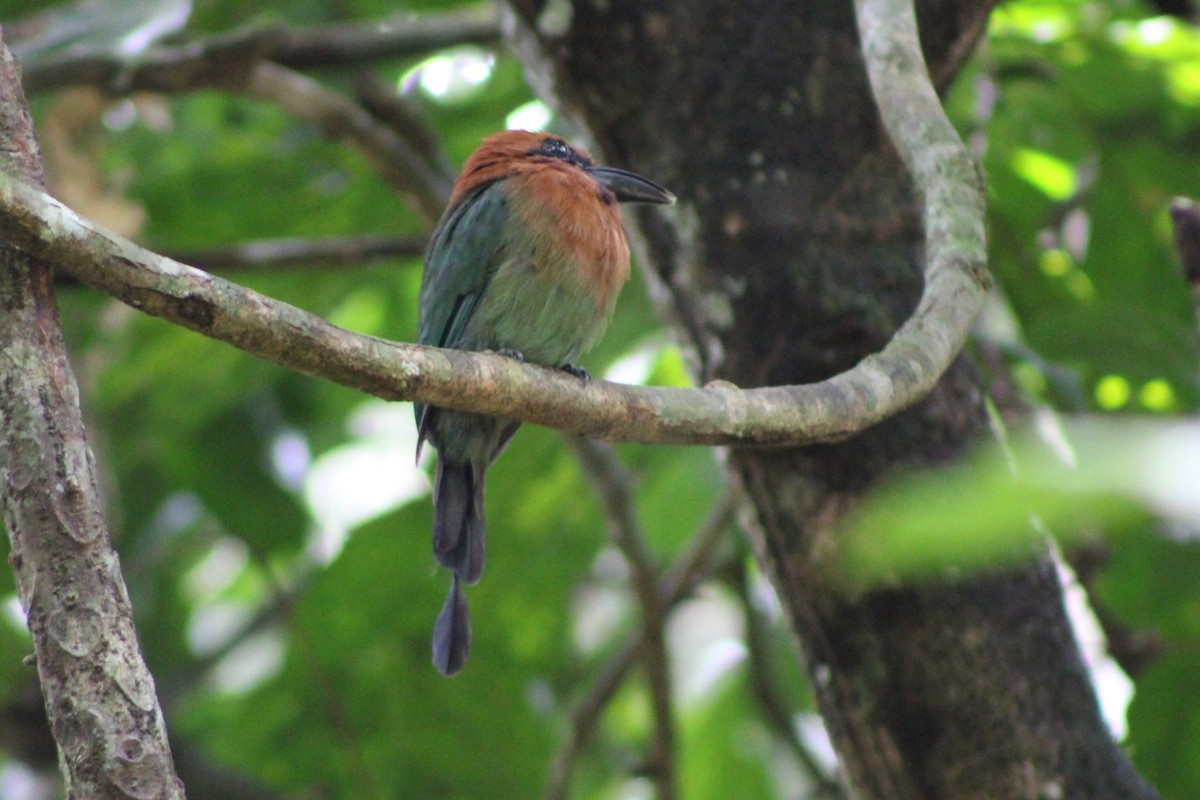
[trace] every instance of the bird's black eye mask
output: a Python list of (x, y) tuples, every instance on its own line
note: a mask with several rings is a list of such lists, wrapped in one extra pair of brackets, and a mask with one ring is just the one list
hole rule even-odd
[(561, 160), (580, 168), (593, 166), (592, 160), (584, 156), (561, 139), (554, 137), (546, 137), (538, 147), (525, 154), (529, 156), (541, 156)]

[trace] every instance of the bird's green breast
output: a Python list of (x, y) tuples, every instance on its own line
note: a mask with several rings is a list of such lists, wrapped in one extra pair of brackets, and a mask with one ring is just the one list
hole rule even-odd
[(498, 258), (498, 264), (468, 326), (469, 346), (519, 350), (530, 361), (556, 367), (571, 361), (598, 341), (606, 328), (620, 288), (629, 273), (628, 249), (618, 215), (591, 187), (571, 183), (572, 176), (542, 175), (505, 181), (503, 187), (510, 211)]

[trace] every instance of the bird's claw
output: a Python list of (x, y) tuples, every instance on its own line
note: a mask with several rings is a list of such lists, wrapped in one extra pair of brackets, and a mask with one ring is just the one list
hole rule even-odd
[(525, 357), (522, 352), (511, 348), (502, 348), (495, 351), (498, 355), (504, 356), (515, 360), (520, 363), (525, 363)]
[(559, 368), (563, 371), (579, 379), (586, 384), (591, 380), (590, 372), (585, 368), (576, 366), (571, 364), (564, 364)]

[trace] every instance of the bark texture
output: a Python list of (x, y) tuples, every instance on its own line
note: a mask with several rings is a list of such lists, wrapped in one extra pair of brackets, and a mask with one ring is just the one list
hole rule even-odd
[[(68, 364), (49, 267), (0, 240), (0, 496), (20, 598), (34, 639), (36, 666), (69, 798), (183, 798), (183, 789), (174, 772), (153, 681), (141, 657), (133, 625), (129, 600), (103, 519), (93, 460), (86, 444), (75, 380)], [(40, 182), (40, 162), (15, 62), (0, 42), (0, 166)]]
[[(881, 127), (867, 81), (851, 3), (796, 3), (785, 0), (626, 0), (558, 2), (514, 0), (516, 46), (542, 90), (580, 120), (607, 161), (653, 176), (680, 196), (674, 215), (642, 214), (642, 246), (659, 302), (691, 352), (698, 381), (727, 380), (744, 387), (822, 381), (882, 347), (913, 311), (922, 286), (922, 215), (908, 175)], [(971, 366), (959, 362), (920, 405), (842, 443), (779, 451), (733, 450), (728, 467), (747, 492), (755, 549), (789, 614), (853, 796), (867, 798), (1155, 798), (1108, 735), (1065, 616), (1058, 580), (1049, 561), (960, 582), (880, 590), (858, 598), (839, 597), (822, 586), (820, 563), (839, 522), (879, 480), (900, 469), (949, 463), (986, 429), (980, 387)], [(928, 67), (940, 89), (950, 80), (981, 32), (991, 3), (927, 0), (918, 9)]]

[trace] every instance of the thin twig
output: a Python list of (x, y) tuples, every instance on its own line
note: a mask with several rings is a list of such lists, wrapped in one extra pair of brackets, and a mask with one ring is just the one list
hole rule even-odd
[(637, 510), (634, 494), (635, 478), (619, 459), (612, 445), (576, 437), (567, 437), (585, 472), (596, 489), (614, 542), (630, 567), (630, 582), (640, 610), (642, 635), (641, 660), (645, 669), (654, 719), (653, 741), (647, 761), (647, 772), (655, 786), (658, 800), (672, 800), (676, 795), (674, 748), (674, 733), (670, 663), (665, 641), (666, 608), (660, 589), (660, 568), (651, 550)]
[[(169, 252), (168, 257), (211, 273), (225, 274), (242, 272), (257, 273), (370, 265), (390, 259), (418, 259), (424, 252), (426, 241), (423, 237), (363, 235), (317, 239), (269, 239), (189, 251)], [(79, 285), (79, 280), (60, 271), (55, 274), (55, 285), (60, 288)]]
[(209, 272), (255, 272), (369, 264), (389, 259), (406, 258), (418, 258), (423, 255), (427, 241), (424, 237), (367, 234), (354, 236), (308, 239), (294, 238), (261, 240), (232, 245), (171, 253), (169, 257)]
[[(644, 630), (640, 627), (633, 631), (621, 642), (590, 683), (587, 691), (573, 706), (570, 713), (568, 730), (550, 765), (544, 800), (565, 800), (568, 794), (570, 776), (575, 762), (591, 740), (604, 709), (615, 695), (641, 653)], [(733, 516), (732, 494), (727, 490), (716, 502), (692, 540), (686, 552), (677, 559), (661, 582), (662, 606), (666, 609), (672, 608), (687, 597), (697, 583), (710, 572), (716, 550), (725, 537)]]
[(418, 104), (409, 97), (396, 91), (395, 86), (387, 82), (375, 71), (361, 70), (352, 81), (352, 90), (358, 102), (376, 119), (390, 128), (426, 163), (451, 183), (457, 176), (458, 170), (445, 148), (445, 142)]
[(328, 137), (352, 145), (364, 155), (380, 175), (410, 202), (427, 223), (431, 224), (439, 218), (449, 199), (452, 182), (432, 167), (390, 128), (382, 124), (357, 103), (326, 88), (318, 82), (299, 73), (270, 62), (259, 62), (250, 73), (242, 89), (248, 94), (277, 104), (291, 114), (316, 126)]
[(789, 707), (771, 672), (769, 653), (770, 633), (766, 620), (751, 598), (749, 588), (748, 564), (744, 563), (730, 573), (730, 582), (742, 606), (745, 620), (745, 640), (748, 652), (747, 658), (748, 674), (750, 685), (767, 722), (778, 738), (786, 744), (804, 770), (813, 791), (813, 797), (829, 800), (844, 800), (845, 795), (837, 782), (827, 775), (800, 738), (789, 714)]

